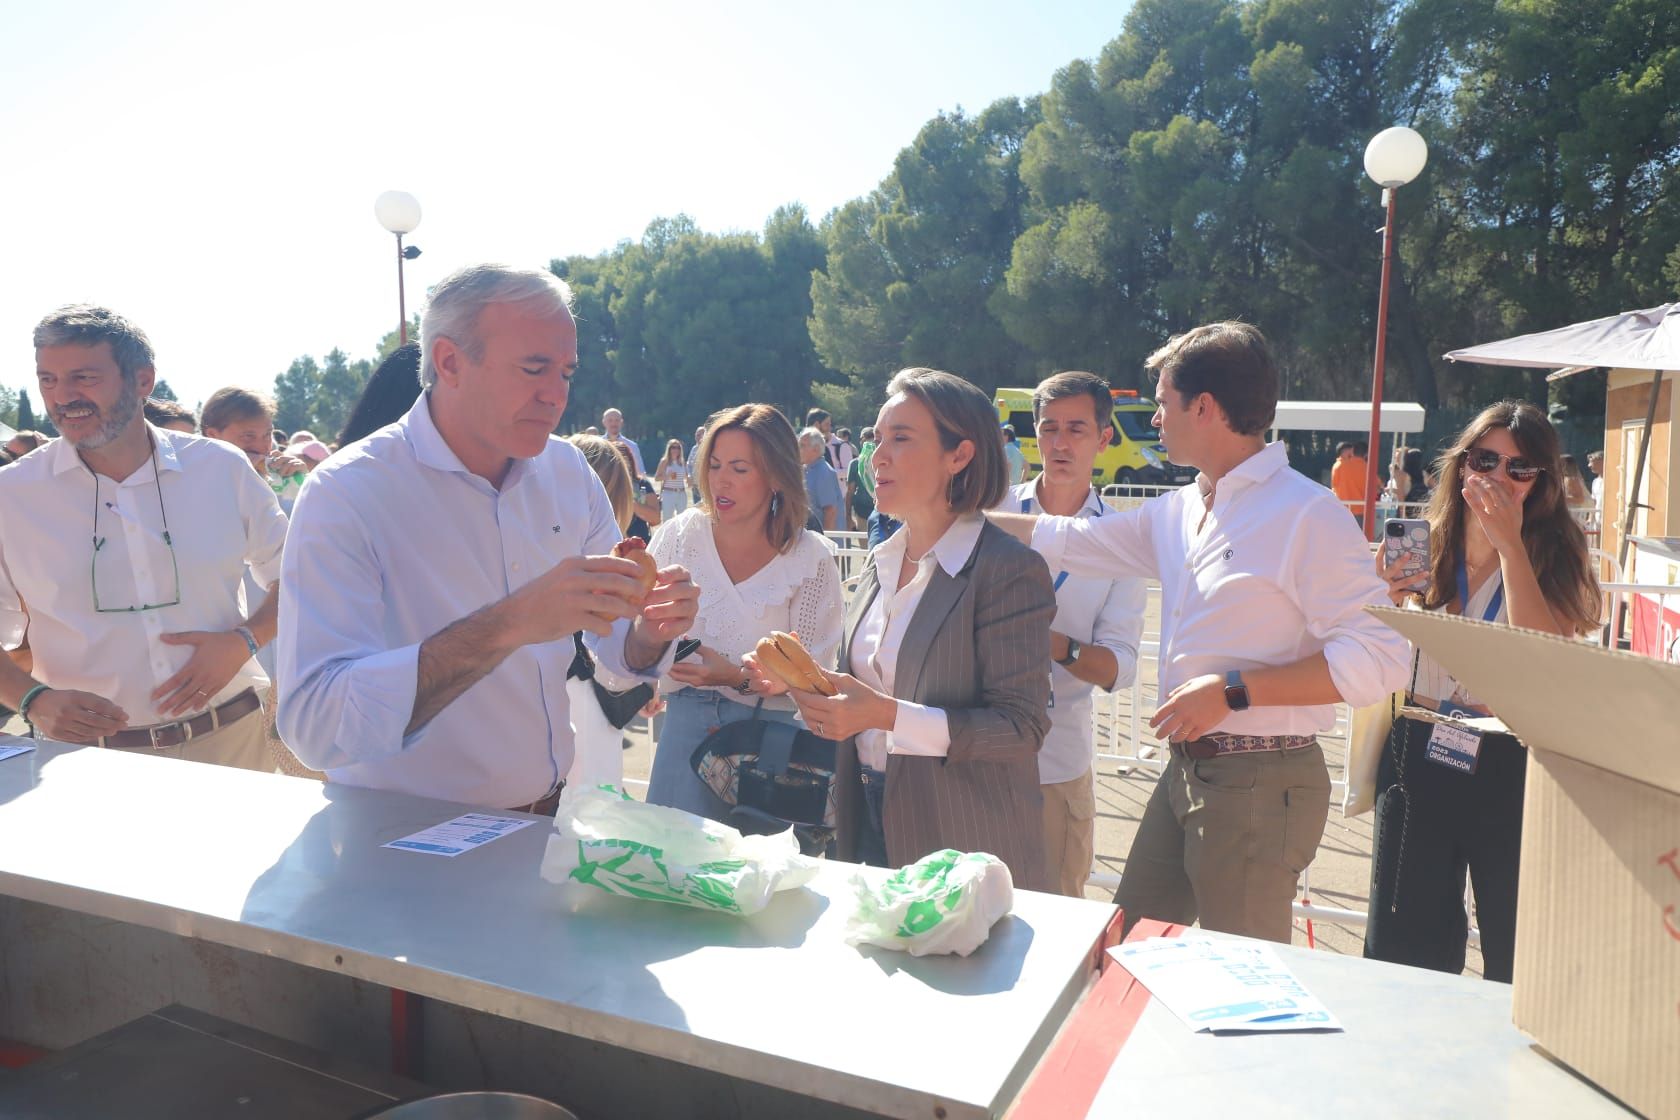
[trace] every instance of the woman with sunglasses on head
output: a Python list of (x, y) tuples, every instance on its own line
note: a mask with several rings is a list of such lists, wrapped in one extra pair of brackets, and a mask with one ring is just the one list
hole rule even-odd
[[(1461, 973), (1468, 929), (1463, 903), (1466, 871), (1474, 889), (1486, 979), (1511, 981), (1526, 753), (1511, 735), (1456, 733), (1400, 712), (1378, 768), (1375, 834), (1365, 957)], [(1527, 402), (1506, 401), (1490, 406), (1475, 418), (1438, 462), (1439, 483), (1428, 507), (1430, 567), (1408, 578), (1378, 550), (1377, 562), (1396, 603), (1573, 638), (1599, 626), (1599, 594), (1582, 531), (1566, 506), (1557, 436), (1543, 412)], [(1407, 707), (1475, 715), (1491, 714), (1433, 659), (1415, 650)]]

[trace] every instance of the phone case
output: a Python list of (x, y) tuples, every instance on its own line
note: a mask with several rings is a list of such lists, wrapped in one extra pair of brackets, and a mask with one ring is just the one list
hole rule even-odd
[[(1424, 520), (1402, 519), (1392, 519), (1384, 525), (1383, 536), (1386, 566), (1391, 566), (1398, 558), (1405, 557), (1402, 574), (1409, 577), (1429, 570), (1430, 545), (1428, 524)], [(1388, 534), (1387, 524), (1399, 524), (1405, 527), (1405, 535), (1397, 537)]]

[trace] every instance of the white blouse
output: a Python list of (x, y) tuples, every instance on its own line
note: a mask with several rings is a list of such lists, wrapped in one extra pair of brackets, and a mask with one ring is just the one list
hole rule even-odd
[[(1414, 701), (1438, 709), (1443, 701), (1450, 701), (1455, 706), (1486, 713), (1486, 707), (1472, 695), (1442, 666), (1426, 653), (1415, 651), (1416, 665), (1409, 690)], [(1507, 606), (1503, 600), (1496, 615), (1491, 619), (1484, 618), (1494, 596), (1503, 586), (1501, 572), (1496, 568), (1491, 576), (1469, 595), (1469, 600), (1462, 608), (1462, 617), (1508, 624)], [(1410, 599), (1408, 605), (1410, 609), (1423, 609)]]
[[(982, 516), (976, 514), (959, 517), (916, 563), (916, 574), (902, 588), (898, 587), (908, 546), (908, 531), (898, 531), (871, 552), (880, 589), (859, 623), (850, 647), (850, 670), (861, 682), (888, 695), (894, 695), (899, 654), (909, 625), (937, 567), (954, 577), (961, 572), (974, 550), (985, 522)], [(942, 757), (950, 752), (949, 720), (944, 710), (898, 698), (891, 731), (870, 730), (858, 734), (856, 746), (860, 762), (871, 769), (884, 771), (889, 753)]]
[[(713, 521), (705, 511), (694, 507), (657, 527), (648, 548), (659, 566), (680, 565), (688, 570), (700, 592), (697, 620), (689, 635), (736, 663), (771, 631), (797, 632), (803, 645), (820, 666), (834, 666), (844, 623), (844, 607), (838, 568), (834, 554), (820, 535), (803, 530), (792, 549), (773, 558), (770, 562), (738, 584), (730, 579), (715, 546)], [(709, 686), (729, 699), (755, 705), (761, 697), (741, 694), (729, 687)], [(791, 697), (764, 698), (766, 709), (795, 710)], [(661, 684), (669, 692), (686, 686), (668, 677)]]

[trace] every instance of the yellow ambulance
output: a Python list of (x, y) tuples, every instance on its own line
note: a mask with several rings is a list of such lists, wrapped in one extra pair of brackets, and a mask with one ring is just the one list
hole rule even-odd
[[(1114, 484), (1178, 486), (1195, 480), (1195, 468), (1170, 463), (1150, 421), (1156, 408), (1155, 401), (1140, 396), (1135, 390), (1116, 389), (1112, 390), (1114, 434), (1109, 447), (1099, 455), (1093, 469), (1093, 483), (1099, 487)], [(1000, 424), (1013, 428), (1026, 462), (1028, 479), (1036, 476), (1043, 467), (1037, 443), (1032, 408), (1032, 388), (1001, 388), (995, 398)]]

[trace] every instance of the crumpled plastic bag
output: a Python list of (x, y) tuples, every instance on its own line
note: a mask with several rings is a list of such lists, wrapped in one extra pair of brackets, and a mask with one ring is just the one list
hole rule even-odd
[(773, 835), (744, 836), (733, 828), (677, 809), (639, 802), (609, 785), (564, 790), (541, 866), (541, 877), (575, 891), (598, 892), (670, 903), (711, 911), (748, 915), (762, 911), (775, 892), (804, 886), (818, 874), (819, 860), (802, 855), (792, 830)]
[(915, 956), (950, 953), (967, 956), (987, 940), (992, 925), (1013, 908), (1013, 883), (1008, 867), (994, 856), (984, 853), (962, 853), (946, 848), (892, 873), (884, 882), (874, 883), (863, 872), (855, 873), (850, 881), (857, 893), (856, 905), (847, 923), (845, 939), (851, 945), (872, 945), (908, 952)]

